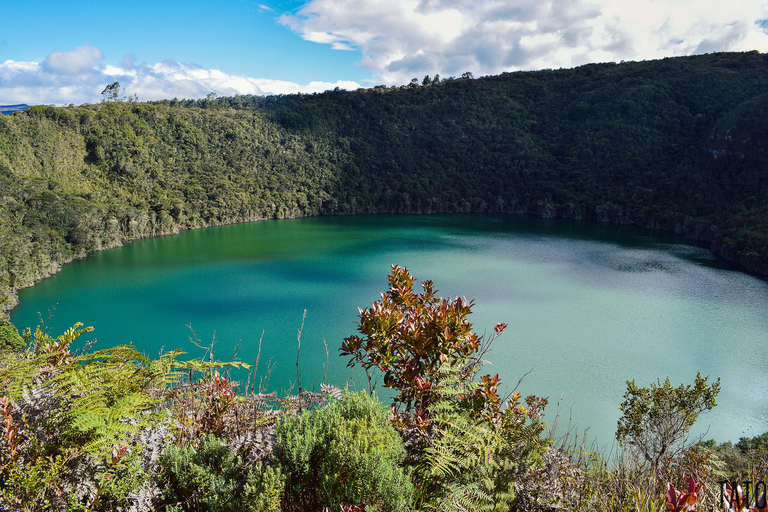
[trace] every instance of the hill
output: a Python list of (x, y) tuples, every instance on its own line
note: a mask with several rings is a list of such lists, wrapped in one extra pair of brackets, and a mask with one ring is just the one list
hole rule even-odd
[(272, 97), (242, 96), (199, 101), (119, 102), (59, 108), (35, 106), (13, 116), (0, 117), (0, 298), (6, 311), (13, 305), (16, 290), (54, 272), (66, 261), (131, 239), (173, 233), (181, 229), (273, 218), (364, 213), (513, 212), (626, 224), (673, 231), (709, 245), (714, 252), (756, 274), (768, 276), (768, 55), (751, 52), (714, 54), (634, 63), (593, 64), (573, 69), (511, 73), (474, 79), (426, 77), (419, 85)]

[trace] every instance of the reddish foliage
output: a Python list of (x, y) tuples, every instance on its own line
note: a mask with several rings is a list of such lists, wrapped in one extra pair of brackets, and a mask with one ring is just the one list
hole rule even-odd
[(702, 488), (702, 484), (696, 484), (693, 478), (689, 476), (688, 481), (688, 488), (687, 492), (677, 491), (671, 483), (668, 483), (665, 504), (667, 509), (671, 512), (677, 512), (696, 511), (700, 493)]
[[(483, 339), (472, 331), (472, 326), (467, 317), (472, 312), (473, 302), (459, 297), (452, 300), (437, 297), (432, 280), (422, 282), (423, 293), (413, 292), (415, 280), (405, 268), (394, 265), (388, 279), (390, 289), (381, 295), (381, 300), (360, 311), (359, 331), (363, 336), (351, 336), (345, 339), (340, 350), (343, 355), (351, 356), (350, 367), (359, 364), (367, 371), (378, 367), (384, 374), (384, 385), (397, 391), (393, 422), (397, 428), (413, 427), (425, 434), (430, 425), (429, 409), (440, 397), (440, 381), (447, 377), (446, 368), (451, 368), (457, 382), (466, 383), (472, 380), (480, 365), (477, 354), (483, 349)], [(500, 422), (502, 401), (498, 393), (499, 377), (486, 375), (481, 378), (478, 389), (458, 395), (465, 405), (489, 421)], [(494, 327), (494, 339), (504, 331), (506, 324), (500, 323)]]
[(18, 456), (19, 447), (23, 440), (19, 430), (19, 426), (13, 416), (13, 407), (8, 397), (4, 395), (0, 400), (0, 413), (4, 420), (3, 426), (4, 428), (3, 445), (0, 445), (0, 474), (11, 464), (15, 461)]
[(201, 393), (203, 400), (201, 410), (200, 424), (199, 427), (201, 432), (206, 433), (211, 433), (221, 437), (225, 424), (225, 418), (227, 413), (235, 403), (237, 398), (236, 384), (226, 377), (216, 372), (210, 376), (201, 387)]
[[(745, 493), (740, 485), (737, 485), (735, 489), (726, 482), (723, 489), (724, 493), (723, 497), (725, 510), (732, 512), (740, 512), (746, 510), (749, 505), (749, 494)], [(753, 507), (749, 508), (747, 512), (764, 512), (768, 511), (768, 502), (764, 491), (757, 499)]]
[(748, 499), (743, 492), (742, 488), (739, 484), (734, 490), (727, 482), (724, 487), (725, 501), (729, 507), (727, 510), (738, 512), (742, 511), (748, 507)]

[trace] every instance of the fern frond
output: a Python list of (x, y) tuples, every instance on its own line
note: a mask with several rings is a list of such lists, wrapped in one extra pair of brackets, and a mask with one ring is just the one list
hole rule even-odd
[(81, 322), (77, 322), (70, 328), (61, 335), (57, 337), (57, 340), (69, 346), (72, 343), (83, 334), (94, 331), (92, 326), (84, 327), (81, 326), (85, 325)]

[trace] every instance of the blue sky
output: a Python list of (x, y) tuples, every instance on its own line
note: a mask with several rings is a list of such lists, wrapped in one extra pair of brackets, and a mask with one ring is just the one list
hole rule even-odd
[(768, 50), (768, 1), (756, 0), (447, 0), (227, 0), (215, 2), (189, 1), (71, 2), (30, 0), (8, 2), (2, 8), (4, 21), (0, 30), (0, 105), (19, 102), (60, 104), (98, 102), (104, 85), (119, 80), (125, 92), (145, 100), (175, 97), (201, 97), (212, 91), (220, 95), (310, 92), (336, 87), (351, 88), (380, 84), (401, 84), (426, 74), (448, 76), (471, 70), (476, 76), (516, 70), (569, 67), (591, 62), (647, 59), (728, 50)]
[(87, 43), (102, 49), (106, 62), (119, 65), (127, 54), (134, 54), (137, 60), (154, 63), (169, 59), (197, 64), (206, 68), (214, 68), (235, 74), (304, 82), (315, 80), (335, 81), (340, 78), (356, 80), (372, 79), (371, 73), (355, 65), (360, 56), (358, 52), (342, 52), (300, 38), (278, 20), (280, 14), (292, 11), (301, 6), (301, 2), (289, 1), (264, 3), (241, 0), (230, 0), (214, 2), (192, 1), (183, 2), (159, 0), (151, 2), (142, 0), (127, 2), (76, 2), (28, 0), (8, 2), (2, 9), (5, 18), (16, 22), (4, 23), (0, 31), (0, 60), (42, 61), (52, 51), (67, 51)]

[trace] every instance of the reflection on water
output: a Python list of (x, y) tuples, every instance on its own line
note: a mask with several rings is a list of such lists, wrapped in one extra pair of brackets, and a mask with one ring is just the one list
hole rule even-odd
[(354, 333), (357, 310), (380, 298), (391, 263), (406, 265), (418, 280), (432, 279), (443, 296), (463, 295), (477, 302), (472, 320), (480, 333), (502, 320), (511, 325), (489, 355), (492, 373), (498, 372), (510, 388), (530, 369), (519, 390), (550, 397), (552, 405), (563, 396), (565, 417), (572, 402), (573, 421), (604, 446), (611, 443), (627, 378), (646, 384), (669, 375), (673, 382), (692, 382), (697, 370), (723, 379), (718, 408), (700, 419), (700, 431), (709, 426), (709, 435), (724, 440), (768, 431), (768, 359), (762, 354), (768, 340), (768, 283), (735, 270), (698, 247), (684, 244), (677, 238), (624, 227), (519, 216), (370, 216), (273, 221), (189, 231), (176, 236), (136, 242), (116, 250), (99, 253), (65, 267), (60, 274), (20, 293), (22, 303), (11, 319), (21, 327), (38, 323), (38, 314), (59, 303), (47, 325), (55, 334), (78, 320), (94, 326), (101, 346), (131, 341), (150, 355), (181, 346), (194, 355), (197, 349), (188, 342), (190, 324), (203, 340), (216, 339), (216, 356), (226, 360), (239, 344), (239, 357), (250, 362), (263, 332), (262, 361), (274, 360), (271, 388), (287, 390), (295, 379), (296, 336), (304, 308), (308, 313), (302, 337), (302, 383), (321, 383), (326, 340), (332, 352), (329, 376), (338, 383), (360, 380), (335, 353), (343, 337)]

